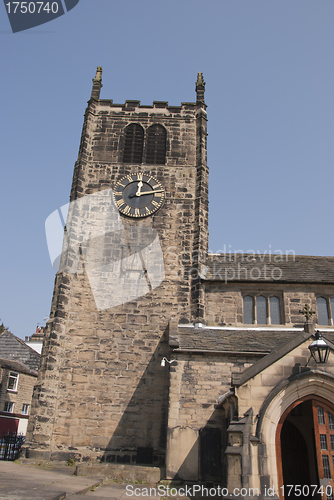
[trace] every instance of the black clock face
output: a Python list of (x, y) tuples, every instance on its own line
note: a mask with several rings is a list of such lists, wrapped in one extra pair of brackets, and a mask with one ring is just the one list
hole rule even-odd
[(150, 175), (141, 173), (137, 173), (123, 177), (116, 185), (114, 189), (114, 196), (116, 205), (121, 213), (129, 217), (140, 218), (148, 216), (156, 212), (163, 205), (165, 194), (163, 187), (160, 182)]

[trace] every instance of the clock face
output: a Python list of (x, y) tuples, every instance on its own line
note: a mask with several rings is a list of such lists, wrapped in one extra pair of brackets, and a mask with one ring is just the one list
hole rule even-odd
[(150, 175), (141, 173), (126, 175), (117, 183), (114, 189), (114, 196), (116, 205), (121, 213), (129, 217), (140, 218), (148, 216), (156, 212), (164, 204), (165, 192), (163, 187), (159, 181)]

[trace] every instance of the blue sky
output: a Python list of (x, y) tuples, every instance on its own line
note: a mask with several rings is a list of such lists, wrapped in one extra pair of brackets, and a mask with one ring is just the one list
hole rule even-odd
[(175, 105), (195, 99), (196, 72), (204, 72), (208, 110), (208, 161), (210, 169), (210, 250), (252, 250), (261, 252), (294, 250), (296, 254), (334, 255), (333, 217), (334, 101), (333, 49), (334, 45), (334, 1), (327, 0), (208, 0), (204, 3), (197, 0), (122, 0), (80, 0), (79, 4), (64, 16), (36, 28), (12, 34), (4, 5), (0, 5), (1, 81), (1, 204), (0, 319), (19, 337), (30, 335), (49, 313), (55, 275), (48, 256), (44, 230), (45, 219), (54, 210), (68, 202), (74, 163), (77, 157), (84, 112), (97, 66), (103, 66), (103, 86), (101, 96), (121, 103), (128, 99), (138, 99), (144, 104), (151, 104), (153, 100), (166, 100)]

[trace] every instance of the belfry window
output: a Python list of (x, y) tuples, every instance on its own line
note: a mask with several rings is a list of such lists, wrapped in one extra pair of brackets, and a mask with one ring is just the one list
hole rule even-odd
[(166, 130), (163, 126), (159, 125), (153, 125), (147, 129), (147, 143), (146, 164), (165, 164), (166, 158)]
[(125, 132), (125, 137), (123, 157), (123, 163), (139, 164), (142, 163), (143, 150), (144, 138), (144, 130), (139, 124), (133, 123), (126, 127)]
[(247, 295), (243, 297), (243, 320), (244, 324), (256, 324), (260, 325), (267, 324), (275, 325), (281, 324), (281, 320), (280, 299), (275, 296), (267, 296), (261, 295), (255, 296), (251, 295)]
[(320, 325), (324, 325), (324, 326), (328, 325), (333, 324), (334, 302), (334, 298), (318, 297), (317, 300), (318, 323)]

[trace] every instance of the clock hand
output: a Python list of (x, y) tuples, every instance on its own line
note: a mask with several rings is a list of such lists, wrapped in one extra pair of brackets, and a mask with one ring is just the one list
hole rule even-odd
[(137, 190), (136, 196), (148, 195), (151, 194), (164, 192), (164, 190), (162, 189), (158, 190), (156, 190), (141, 192), (137, 193), (139, 192)]
[(143, 183), (141, 180), (138, 184), (138, 188), (136, 194), (134, 195), (139, 196), (140, 196), (141, 192), (141, 189), (143, 185)]

